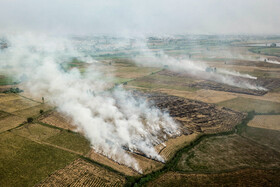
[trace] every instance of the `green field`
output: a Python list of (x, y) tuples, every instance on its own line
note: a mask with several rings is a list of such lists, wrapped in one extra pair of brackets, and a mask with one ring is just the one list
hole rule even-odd
[(38, 141), (42, 142), (51, 137), (55, 135), (60, 133), (60, 131), (59, 129), (51, 128), (44, 126), (41, 125), (37, 123), (27, 123), (22, 126), (15, 129), (11, 131), (13, 134), (36, 141)]
[(250, 139), (254, 141), (260, 143), (258, 144), (264, 145), (280, 152), (280, 131), (267, 129), (262, 128), (258, 128), (247, 126), (241, 134), (241, 135)]
[(84, 154), (88, 153), (90, 150), (90, 144), (88, 140), (83, 136), (81, 134), (65, 131), (67, 130), (62, 130), (61, 132), (47, 139), (46, 138), (46, 142), (62, 147)]
[(158, 73), (156, 73), (151, 75), (136, 79), (135, 80), (128, 83), (128, 85), (133, 86), (149, 89), (168, 89), (184, 91), (194, 91), (198, 90), (197, 88), (189, 87), (187, 83), (193, 82), (190, 79), (182, 77), (170, 76), (162, 75)]
[(163, 175), (154, 181), (152, 181), (146, 186), (159, 187), (166, 187), (197, 186), (278, 186), (279, 180), (280, 170), (263, 170), (247, 169), (242, 170), (238, 171), (224, 173), (204, 174), (188, 174), (176, 172), (169, 172)]
[(56, 170), (64, 167), (78, 157), (77, 155), (52, 147), (45, 145), (39, 144), (28, 139), (14, 134), (9, 132), (7, 132), (0, 135), (0, 148), (1, 152), (0, 157), (0, 186), (32, 186), (45, 178), (50, 174)]
[(275, 56), (280, 57), (280, 47), (262, 47), (260, 48), (252, 48), (248, 50), (255, 53), (266, 55), (273, 56)]
[(80, 154), (85, 154), (89, 152), (90, 150), (90, 144), (88, 140), (83, 136), (80, 134), (50, 126), (51, 125), (44, 125), (37, 123), (33, 123), (31, 124), (26, 124), (23, 126), (12, 131), (15, 134), (28, 138), (32, 140), (39, 141), (42, 143), (49, 143), (49, 144), (57, 146), (71, 150)]
[(243, 168), (269, 168), (267, 169), (275, 168), (280, 166), (280, 153), (275, 151), (274, 150), (256, 143), (245, 138), (235, 134), (235, 135), (211, 137), (203, 140), (189, 152), (183, 154), (178, 164), (178, 169), (182, 171), (195, 172), (217, 172), (228, 171)]
[(269, 101), (259, 100), (247, 98), (239, 97), (233, 99), (218, 103), (219, 106), (221, 106), (233, 109), (239, 111), (246, 112), (253, 111), (253, 110), (258, 113), (280, 113), (280, 103), (273, 102)]
[(264, 78), (280, 78), (280, 71), (275, 71), (259, 70), (256, 70), (252, 71), (243, 71), (242, 73), (251, 75), (252, 76)]
[(14, 79), (11, 77), (6, 76), (2, 75), (0, 75), (0, 86), (3, 85), (11, 85), (15, 83)]

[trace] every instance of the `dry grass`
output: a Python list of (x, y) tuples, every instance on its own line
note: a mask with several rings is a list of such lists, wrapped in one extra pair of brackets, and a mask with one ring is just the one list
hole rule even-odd
[(0, 103), (14, 100), (18, 99), (22, 98), (21, 97), (15, 94), (10, 94), (0, 93)]
[(237, 98), (230, 100), (218, 103), (219, 105), (239, 111), (245, 111), (243, 112), (253, 111), (253, 110), (259, 113), (265, 113), (276, 112), (276, 113), (280, 112), (280, 105), (279, 101), (277, 102), (275, 102), (263, 100), (254, 99), (241, 97), (237, 97)]
[(0, 132), (4, 132), (5, 131), (13, 128), (16, 127), (25, 121), (27, 119), (13, 115), (10, 115), (2, 118), (0, 118)]
[(159, 71), (160, 69), (161, 68), (144, 67), (119, 67), (113, 71), (113, 74), (117, 77), (125, 78), (129, 79), (133, 79), (145, 76), (151, 74), (153, 72)]
[(77, 128), (71, 124), (70, 120), (66, 120), (68, 119), (61, 114), (57, 112), (54, 111), (52, 112), (42, 116), (39, 120), (44, 123), (46, 123), (60, 128), (74, 130)]
[(233, 94), (220, 91), (208, 90), (203, 90), (205, 89), (194, 91), (196, 92), (184, 91), (168, 89), (158, 89), (157, 91), (171, 95), (177, 96), (200, 101), (208, 103), (216, 103), (232, 99), (236, 98), (237, 96)]
[(0, 135), (0, 148), (1, 152), (0, 157), (0, 186), (33, 186), (37, 183), (45, 178), (52, 173), (58, 169), (63, 168), (70, 163), (75, 160), (78, 156), (72, 153), (46, 145), (40, 144), (37, 143), (28, 139), (9, 132), (5, 132)]
[(163, 143), (166, 145), (160, 144), (155, 147), (155, 148), (165, 160), (168, 160), (172, 158), (176, 152), (177, 151), (187, 145), (191, 142), (195, 140), (198, 136), (200, 134), (196, 133), (194, 133), (190, 135), (182, 135), (178, 137), (170, 139)]
[[(138, 173), (133, 170), (132, 169), (127, 167), (128, 166), (121, 165), (111, 160), (106, 157), (96, 153), (92, 150), (88, 155), (88, 157), (96, 161), (109, 166), (116, 170), (126, 174), (129, 175), (138, 175)], [(64, 117), (60, 114), (56, 112), (52, 112), (48, 114), (47, 114), (41, 118), (40, 117), (40, 121), (55, 126), (66, 129), (71, 129), (71, 130), (75, 129), (66, 119), (65, 117)], [(162, 164), (156, 161), (154, 161), (145, 157), (133, 154), (132, 156), (136, 159), (140, 166), (143, 172), (147, 173), (159, 168), (162, 167)]]
[(40, 110), (47, 111), (52, 109), (53, 107), (50, 106), (45, 104), (39, 104), (39, 105), (21, 110), (18, 110), (15, 112), (12, 113), (15, 114), (15, 115), (27, 118), (28, 117), (38, 117), (40, 114)]
[(33, 123), (31, 124), (26, 124), (23, 126), (19, 128), (13, 130), (12, 132), (16, 134), (27, 138), (33, 140), (37, 140), (42, 141), (47, 139), (59, 133), (61, 131), (58, 129), (56, 129), (43, 126), (39, 124)]
[(108, 166), (120, 172), (130, 176), (136, 176), (140, 174), (138, 173), (132, 169), (124, 165), (119, 164), (116, 162), (108, 158), (107, 157), (97, 153), (93, 150), (91, 150), (88, 154), (87, 156), (91, 159), (97, 162)]
[(125, 182), (125, 178), (113, 172), (107, 170), (101, 167), (87, 162), (81, 159), (78, 159), (73, 162), (64, 168), (59, 170), (58, 170), (44, 180), (35, 186), (92, 186), (120, 186), (124, 185)]
[(257, 96), (242, 94), (235, 94), (236, 96), (252, 99), (264, 101), (279, 102), (280, 100), (280, 93), (270, 92), (268, 92), (268, 93), (262, 96)]
[(0, 110), (0, 119), (2, 119), (6, 117), (11, 116), (11, 114)]
[(5, 101), (2, 101), (0, 106), (0, 110), (2, 110), (10, 113), (25, 109), (38, 105), (38, 103), (36, 102), (34, 102), (30, 100), (22, 98), (18, 98), (18, 99), (9, 100)]
[(248, 124), (248, 126), (260, 128), (262, 128), (274, 130), (280, 130), (280, 115), (256, 115)]
[(231, 172), (214, 174), (185, 174), (181, 173), (169, 172), (161, 176), (157, 179), (151, 182), (147, 186), (157, 187), (155, 186), (166, 187), (177, 187), (186, 186), (253, 186), (257, 187), (268, 186), (279, 186), (279, 180), (280, 170), (265, 170), (249, 169), (240, 170)]
[(278, 130), (274, 130), (263, 128), (257, 128), (249, 126), (246, 126), (245, 130), (243, 131), (241, 135), (254, 141), (262, 145), (264, 145), (280, 152), (280, 131)]
[(50, 144), (58, 146), (61, 148), (65, 148), (69, 150), (71, 150), (81, 155), (86, 155), (90, 150), (90, 143), (82, 134), (70, 132), (65, 130), (61, 130), (59, 133), (55, 134), (44, 141)]
[(280, 153), (242, 137), (237, 135), (230, 135), (228, 136), (220, 136), (208, 138), (203, 140), (196, 146), (191, 150), (183, 155), (178, 164), (178, 167), (180, 170), (194, 172), (217, 172), (247, 167), (256, 168), (275, 168), (280, 166)]
[[(126, 165), (120, 164), (112, 160), (107, 157), (95, 152), (96, 151), (92, 150), (88, 153), (88, 155), (86, 156), (95, 161), (108, 166), (126, 175), (133, 176), (137, 176), (141, 174), (139, 173)], [(138, 163), (139, 169), (141, 169), (141, 170), (143, 174), (146, 174), (161, 168), (163, 167), (163, 163), (150, 159), (144, 156), (129, 152), (127, 152), (131, 157), (133, 159)]]
[(139, 165), (140, 169), (141, 169), (143, 174), (146, 174), (159, 169), (163, 167), (163, 163), (150, 159), (144, 156), (138, 155), (133, 153), (129, 153), (133, 159), (135, 159)]
[(158, 73), (152, 74), (151, 75), (135, 79), (135, 80), (129, 82), (127, 87), (135, 87), (144, 88), (155, 91), (161, 89), (177, 90), (186, 91), (195, 91), (199, 89), (193, 87), (189, 87), (189, 84), (195, 81), (187, 77), (183, 77), (166, 75), (161, 72)]
[[(28, 98), (34, 101), (42, 103), (42, 97), (44, 97), (45, 104), (47, 101), (48, 103), (48, 99), (47, 96), (43, 95), (45, 94), (40, 94), (43, 96), (33, 96), (35, 95), (31, 93), (27, 90), (30, 89), (25, 86), (20, 86), (21, 89), (25, 91), (24, 92), (18, 93), (18, 95), (23, 97)], [(41, 95), (37, 93), (36, 95)]]

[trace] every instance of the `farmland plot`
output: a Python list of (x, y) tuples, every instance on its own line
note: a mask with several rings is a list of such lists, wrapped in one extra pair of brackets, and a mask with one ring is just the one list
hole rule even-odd
[(72, 187), (79, 186), (121, 186), (123, 185), (125, 181), (124, 177), (113, 172), (105, 169), (101, 167), (87, 162), (81, 159), (78, 159), (73, 162), (64, 168), (59, 170), (58, 170), (38, 184), (36, 185), (37, 187), (42, 186), (74, 186)]
[(279, 130), (280, 132), (280, 115), (256, 115), (248, 124), (248, 126), (260, 128), (262, 128), (274, 130)]
[(69, 130), (74, 130), (77, 128), (71, 124), (70, 120), (65, 117), (59, 113), (54, 111), (52, 112), (51, 112), (47, 114), (45, 114), (41, 117), (39, 119), (41, 122), (55, 126), (61, 128)]

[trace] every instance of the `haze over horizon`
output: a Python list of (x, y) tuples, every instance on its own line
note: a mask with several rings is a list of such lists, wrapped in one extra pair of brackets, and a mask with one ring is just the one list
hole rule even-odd
[(2, 33), (28, 31), (55, 34), (89, 35), (90, 34), (111, 34), (124, 36), (148, 34), (248, 34), (267, 35), (280, 33), (279, 17), (280, 1), (276, 0), (267, 0), (269, 1), (255, 0), (244, 1), (240, 0), (230, 1), (212, 0), (187, 1), (179, 0), (170, 1), (164, 0), (144, 0), (140, 1), (116, 0), (108, 0), (104, 2), (84, 0), (79, 1), (73, 0), (41, 0), (43, 1), (29, 0), (22, 1), (18, 0), (0, 0), (0, 27)]

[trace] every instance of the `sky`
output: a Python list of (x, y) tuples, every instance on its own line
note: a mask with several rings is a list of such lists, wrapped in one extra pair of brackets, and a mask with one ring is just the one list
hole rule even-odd
[(178, 0), (104, 0), (100, 1), (94, 0), (0, 0), (0, 32), (12, 32), (33, 31), (49, 33), (82, 35), (97, 34), (129, 35), (132, 34), (280, 34), (280, 0)]

